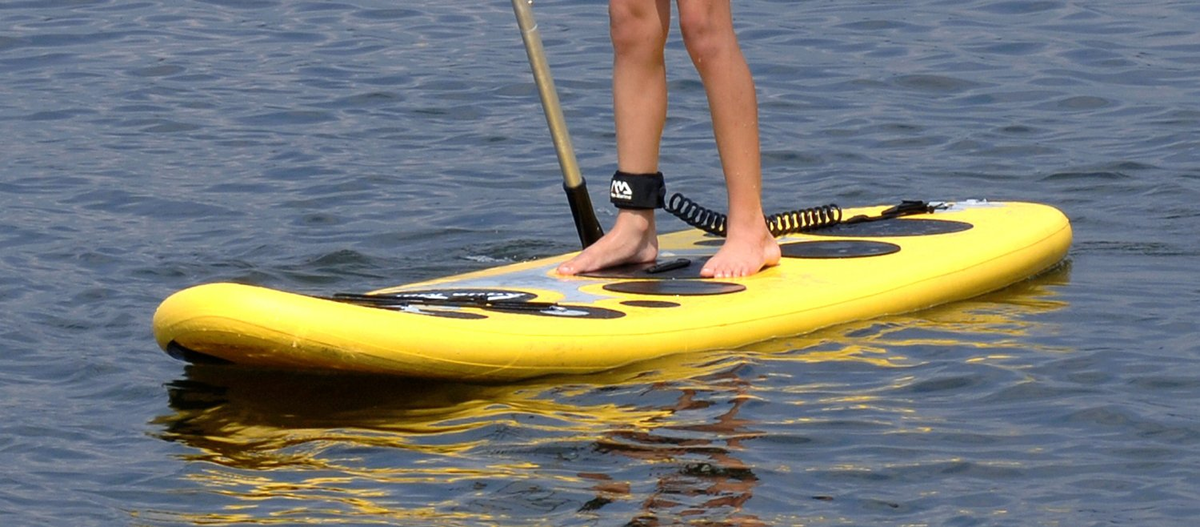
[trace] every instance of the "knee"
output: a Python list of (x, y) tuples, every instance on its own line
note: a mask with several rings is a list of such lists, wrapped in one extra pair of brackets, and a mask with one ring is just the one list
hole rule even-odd
[(680, 17), (680, 28), (685, 46), (691, 58), (698, 66), (728, 51), (731, 46), (736, 46), (736, 37), (731, 27), (720, 24), (711, 14), (706, 12), (686, 11), (681, 10)]
[(609, 5), (610, 31), (614, 52), (619, 56), (630, 56), (661, 55), (666, 38), (666, 28), (655, 10), (657, 2), (642, 0), (611, 0)]

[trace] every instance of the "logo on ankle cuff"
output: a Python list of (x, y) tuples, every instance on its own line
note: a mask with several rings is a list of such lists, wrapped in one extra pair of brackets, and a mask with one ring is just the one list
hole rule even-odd
[(632, 189), (628, 183), (624, 181), (614, 179), (611, 183), (610, 190), (610, 199), (617, 200), (631, 201), (633, 198), (633, 193)]

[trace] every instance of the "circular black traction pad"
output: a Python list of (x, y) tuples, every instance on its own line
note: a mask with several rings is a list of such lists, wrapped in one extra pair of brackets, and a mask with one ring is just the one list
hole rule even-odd
[(746, 289), (743, 285), (732, 283), (701, 280), (638, 280), (612, 283), (605, 285), (603, 289), (614, 292), (633, 294), (671, 296), (696, 296), (730, 294), (740, 292)]
[(974, 228), (972, 224), (960, 221), (913, 218), (896, 218), (887, 220), (844, 224), (840, 224), (804, 233), (815, 236), (868, 237), (896, 237), (947, 234), (965, 231)]
[(666, 301), (646, 300), (630, 300), (626, 301), (622, 301), (621, 305), (632, 307), (651, 308), (673, 308), (682, 306), (679, 303)]
[(898, 252), (902, 248), (895, 244), (884, 242), (852, 240), (840, 240), (836, 241), (819, 241), (788, 243), (780, 245), (782, 256), (790, 258), (829, 259), (856, 258), (885, 255)]

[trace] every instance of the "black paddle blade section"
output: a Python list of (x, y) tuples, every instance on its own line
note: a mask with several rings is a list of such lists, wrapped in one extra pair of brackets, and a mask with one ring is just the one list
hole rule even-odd
[(604, 234), (596, 216), (586, 186), (586, 181), (581, 179), (578, 187), (569, 187), (564, 182), (564, 188), (581, 243), (582, 248), (586, 249), (600, 239)]
[(864, 237), (904, 237), (948, 234), (965, 231), (974, 228), (972, 224), (960, 221), (913, 218), (879, 220), (854, 223), (842, 223), (806, 233), (815, 236)]
[(746, 289), (743, 285), (732, 283), (695, 280), (635, 280), (604, 285), (603, 289), (614, 292), (631, 294), (673, 296), (699, 296), (728, 294), (740, 292)]
[(837, 241), (819, 241), (788, 243), (780, 245), (782, 256), (789, 258), (820, 259), (839, 259), (878, 256), (895, 253), (901, 250), (900, 246), (891, 243), (872, 241), (848, 240), (839, 240)]

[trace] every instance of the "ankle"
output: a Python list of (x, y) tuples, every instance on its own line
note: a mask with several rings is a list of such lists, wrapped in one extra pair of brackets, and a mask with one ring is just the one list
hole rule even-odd
[(745, 221), (737, 223), (730, 221), (727, 225), (727, 238), (744, 239), (774, 239), (768, 227), (765, 222), (760, 219), (757, 221)]
[(645, 210), (621, 209), (618, 213), (613, 230), (631, 234), (651, 235), (652, 236), (656, 234), (656, 225), (655, 221), (654, 210)]

